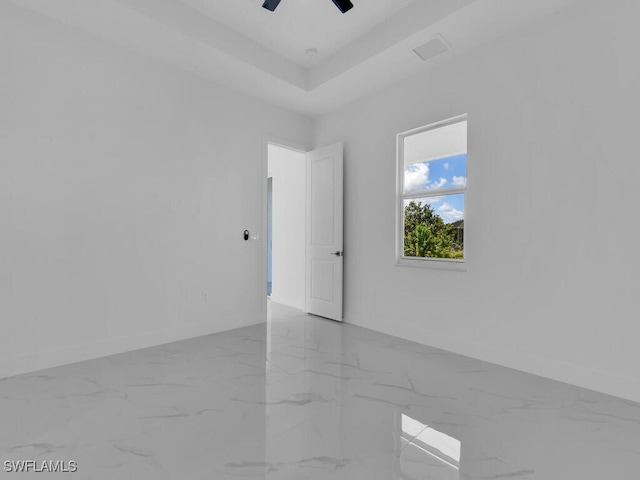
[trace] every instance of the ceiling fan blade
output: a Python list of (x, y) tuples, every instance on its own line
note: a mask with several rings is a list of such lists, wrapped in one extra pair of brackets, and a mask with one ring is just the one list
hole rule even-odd
[(355, 6), (353, 4), (350, 0), (333, 0), (333, 2), (338, 8), (343, 14)]
[[(333, 2), (343, 14), (353, 8), (353, 3), (349, 0), (332, 0)], [(265, 0), (262, 7), (273, 12), (279, 5), (281, 0)]]
[(278, 6), (281, 0), (265, 0), (262, 7), (273, 12)]

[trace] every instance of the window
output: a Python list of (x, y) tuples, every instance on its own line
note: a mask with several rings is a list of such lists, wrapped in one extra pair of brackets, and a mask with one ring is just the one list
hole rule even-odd
[(398, 136), (398, 230), (397, 251), (398, 263), (402, 265), (427, 265), (462, 264), (465, 260), (465, 242), (464, 227), (465, 195), (467, 183), (467, 119), (465, 115), (403, 133)]
[(401, 436), (400, 463), (401, 471), (405, 476), (401, 478), (434, 478), (452, 480), (459, 480), (460, 476), (461, 450), (461, 442), (456, 439), (429, 426), (405, 414), (401, 414), (401, 423), (402, 429)]

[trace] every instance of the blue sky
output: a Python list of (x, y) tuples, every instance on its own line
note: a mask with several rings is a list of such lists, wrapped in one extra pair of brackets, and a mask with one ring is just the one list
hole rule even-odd
[[(415, 163), (405, 166), (405, 193), (442, 189), (457, 188), (466, 186), (466, 154), (454, 156), (421, 163)], [(452, 194), (446, 195), (444, 191), (441, 195), (416, 199), (414, 200), (430, 204), (433, 209), (441, 216), (447, 224), (463, 218), (464, 206), (464, 194)]]

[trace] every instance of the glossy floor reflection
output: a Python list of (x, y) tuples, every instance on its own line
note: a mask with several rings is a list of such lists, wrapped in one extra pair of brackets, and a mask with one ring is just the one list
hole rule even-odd
[(109, 479), (373, 479), (460, 480), (473, 479), (572, 480), (640, 478), (640, 405), (425, 347), (364, 329), (304, 316), (292, 310), (276, 306), (279, 314), (266, 324), (25, 375), (0, 381), (0, 461), (76, 460), (79, 468), (72, 478)]

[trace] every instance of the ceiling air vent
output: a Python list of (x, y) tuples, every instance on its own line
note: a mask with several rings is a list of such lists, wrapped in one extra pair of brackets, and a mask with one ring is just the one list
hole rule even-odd
[(450, 50), (449, 46), (441, 35), (437, 34), (431, 38), (428, 42), (418, 47), (413, 50), (422, 60), (426, 61), (434, 58)]

